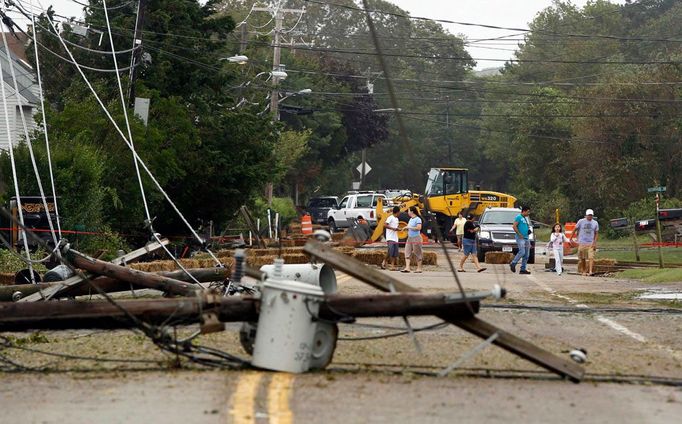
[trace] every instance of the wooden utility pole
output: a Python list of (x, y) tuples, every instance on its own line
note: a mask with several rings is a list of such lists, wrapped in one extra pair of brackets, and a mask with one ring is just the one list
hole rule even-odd
[[(438, 317), (484, 339), (488, 339), (495, 336), (493, 343), (508, 351), (532, 362), (563, 377), (566, 377), (578, 383), (584, 375), (584, 369), (575, 363), (561, 358), (512, 334), (505, 331), (472, 315), (468, 318), (454, 317), (446, 313), (435, 313)], [(317, 258), (332, 265), (334, 268), (354, 277), (384, 292), (403, 293), (414, 293), (418, 290), (388, 275), (368, 267), (360, 261), (335, 251), (331, 248), (319, 242), (312, 240), (304, 246), (304, 251)], [(474, 311), (473, 302), (469, 302), (463, 304)]]
[[(271, 13), (275, 22), (273, 38), (273, 44), (272, 87), (270, 101), (270, 111), (272, 115), (272, 120), (276, 122), (280, 120), (279, 109), (279, 87), (280, 77), (273, 73), (282, 71), (281, 58), (281, 40), (283, 28), (283, 22), (285, 14), (294, 13), (305, 14), (305, 9), (286, 9), (282, 8), (284, 1), (281, 5), (277, 5), (274, 9), (271, 7), (255, 7), (251, 10)], [(272, 203), (273, 191), (273, 186), (272, 182), (268, 182), (265, 189), (265, 193), (269, 207)]]
[(247, 47), (248, 43), (248, 32), (247, 25), (246, 23), (242, 23), (241, 28), (240, 34), (241, 34), (240, 40), (240, 44), (239, 53), (244, 53)]
[[(275, 12), (275, 24), (273, 42), (273, 71), (281, 71), (281, 50), (280, 39), (282, 28), (283, 14), (282, 10), (278, 8)], [(280, 79), (277, 75), (272, 75), (272, 82), (273, 88), (271, 92), (271, 104), (270, 108), (274, 121), (279, 121), (279, 92), (278, 88)]]
[[(30, 302), (44, 300), (48, 300), (60, 292), (77, 286), (84, 283), (84, 279), (79, 275), (74, 275), (74, 276), (56, 284), (48, 289), (39, 291), (19, 300), (22, 302)], [(113, 259), (111, 262), (115, 264), (122, 265), (140, 258), (145, 255), (154, 251), (169, 243), (168, 239), (162, 239), (161, 242), (152, 242), (141, 248)], [(89, 279), (92, 275), (86, 273), (82, 275)]]
[(193, 296), (201, 287), (197, 285), (159, 275), (144, 272), (92, 258), (74, 250), (69, 250), (65, 255), (67, 260), (72, 263), (75, 267), (85, 270), (97, 275), (107, 276), (122, 281), (144, 287), (158, 290), (177, 295), (186, 296)]
[[(260, 299), (248, 296), (217, 297), (213, 295), (201, 295), (191, 298), (128, 300), (119, 300), (116, 305), (100, 300), (87, 302), (67, 301), (40, 303), (0, 303), (0, 331), (87, 329), (97, 328), (106, 329), (132, 328), (137, 324), (129, 316), (148, 324), (162, 324), (172, 317), (173, 325), (189, 325), (202, 322), (206, 313), (214, 313), (220, 322), (257, 321), (260, 308)], [(320, 307), (317, 318), (328, 321), (337, 321), (342, 318), (385, 317), (443, 314), (455, 319), (466, 319), (472, 316), (471, 310), (460, 301), (443, 294), (411, 294), (339, 295), (326, 296)], [(480, 300), (469, 300), (477, 313)]]
[(135, 103), (135, 87), (136, 69), (142, 57), (142, 47), (143, 27), (146, 9), (146, 0), (139, 0), (138, 3), (137, 14), (133, 44), (133, 51), (131, 57), (129, 76), (128, 99), (129, 107), (134, 107)]
[(656, 193), (655, 201), (656, 207), (655, 214), (656, 212), (655, 220), (656, 224), (657, 240), (658, 249), (659, 263), (659, 268), (664, 268), (664, 265), (661, 245), (663, 240), (662, 239), (661, 228), (659, 216), (659, 210), (660, 194)]
[[(54, 299), (61, 298), (97, 294), (99, 290), (107, 293), (122, 292), (140, 289), (144, 289), (144, 286), (133, 284), (107, 277), (100, 276), (90, 280), (90, 284), (81, 284), (70, 287), (64, 288), (61, 282), (0, 286), (0, 302), (7, 302), (17, 300), (14, 296), (22, 298), (41, 291), (45, 293), (55, 289), (59, 289), (53, 297)], [(202, 282), (221, 281), (230, 276), (230, 268), (226, 267), (217, 267), (213, 268), (200, 268), (187, 270), (195, 280)], [(183, 270), (163, 272), (156, 272), (152, 274), (187, 282), (191, 281), (189, 277)], [(258, 273), (256, 278), (261, 278)]]
[(638, 262), (640, 262), (640, 258), (639, 249), (636, 231), (637, 226), (637, 222), (633, 217), (632, 222), (632, 235), (636, 260)]
[(364, 182), (366, 171), (366, 148), (362, 147), (364, 148), (361, 151), (361, 174), (360, 185), (360, 189), (364, 189)]

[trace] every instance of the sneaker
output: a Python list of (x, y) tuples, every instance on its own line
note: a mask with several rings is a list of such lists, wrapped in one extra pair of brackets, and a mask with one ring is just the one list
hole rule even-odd
[(512, 263), (510, 263), (509, 266), (511, 271), (514, 273), (516, 272), (516, 264)]
[(529, 271), (525, 270), (520, 270), (519, 274), (524, 274), (528, 275), (531, 274)]

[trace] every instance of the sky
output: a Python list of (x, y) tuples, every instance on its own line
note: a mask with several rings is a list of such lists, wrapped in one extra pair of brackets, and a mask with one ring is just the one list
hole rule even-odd
[[(518, 28), (526, 28), (538, 13), (552, 4), (552, 0), (388, 0), (402, 9), (407, 11), (413, 16), (499, 26)], [(466, 47), (473, 58), (486, 58), (506, 60), (513, 57), (513, 51), (493, 50), (500, 48), (513, 50), (516, 46), (514, 42), (498, 42), (491, 41), (483, 43), (485, 48)], [(453, 34), (464, 34), (469, 40), (496, 37), (511, 34), (519, 34), (517, 32), (478, 27), (444, 24), (442, 25)], [(504, 62), (478, 60), (476, 70), (494, 67), (501, 67)], [(580, 7), (584, 6), (589, 0), (571, 0), (573, 4)], [(611, 0), (612, 3), (623, 4), (625, 0)]]
[[(552, 0), (388, 0), (414, 16), (517, 28), (527, 28), (528, 23), (541, 11), (552, 4)], [(480, 43), (478, 47), (468, 46), (467, 49), (473, 58), (494, 59), (499, 61), (477, 60), (476, 70), (494, 67), (501, 67), (505, 60), (512, 58), (516, 43), (512, 41), (489, 41)], [(449, 24), (442, 25), (453, 34), (462, 34), (470, 40), (497, 37), (518, 33), (513, 31), (501, 30), (480, 27)], [(81, 17), (83, 7), (70, 0), (42, 0), (42, 4), (46, 7), (51, 4), (60, 15)], [(572, 0), (570, 1), (581, 8), (590, 0)], [(611, 0), (611, 2), (622, 4), (625, 0)]]

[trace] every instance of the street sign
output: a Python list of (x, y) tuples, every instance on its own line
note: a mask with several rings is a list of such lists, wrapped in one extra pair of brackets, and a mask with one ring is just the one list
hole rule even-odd
[(352, 190), (359, 190), (361, 185), (361, 182), (359, 181), (355, 181), (353, 182), (352, 183)]
[(650, 193), (659, 192), (665, 192), (667, 187), (665, 186), (658, 186), (656, 187), (651, 187), (646, 190)]
[[(372, 168), (370, 166), (366, 161), (364, 164), (365, 173), (363, 174), (366, 175), (370, 172)], [(356, 168), (361, 175), (362, 177), (362, 173), (363, 165), (362, 163)]]

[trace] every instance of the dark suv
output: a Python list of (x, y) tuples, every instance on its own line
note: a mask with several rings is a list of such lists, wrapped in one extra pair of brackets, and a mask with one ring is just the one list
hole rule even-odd
[[(515, 233), (513, 229), (513, 223), (516, 216), (522, 211), (516, 208), (508, 208), (492, 207), (485, 210), (479, 219), (480, 232), (478, 232), (477, 249), (477, 254), (479, 261), (484, 261), (486, 252), (493, 251), (497, 251), (510, 252), (516, 254), (518, 250), (515, 238)], [(535, 236), (531, 230), (530, 238), (531, 248), (528, 263), (535, 263)], [(529, 226), (532, 229), (532, 224), (528, 218)]]
[(325, 196), (323, 197), (316, 197), (309, 200), (306, 210), (311, 216), (313, 223), (326, 225), (328, 212), (331, 209), (336, 209), (338, 206), (338, 198), (335, 196)]

